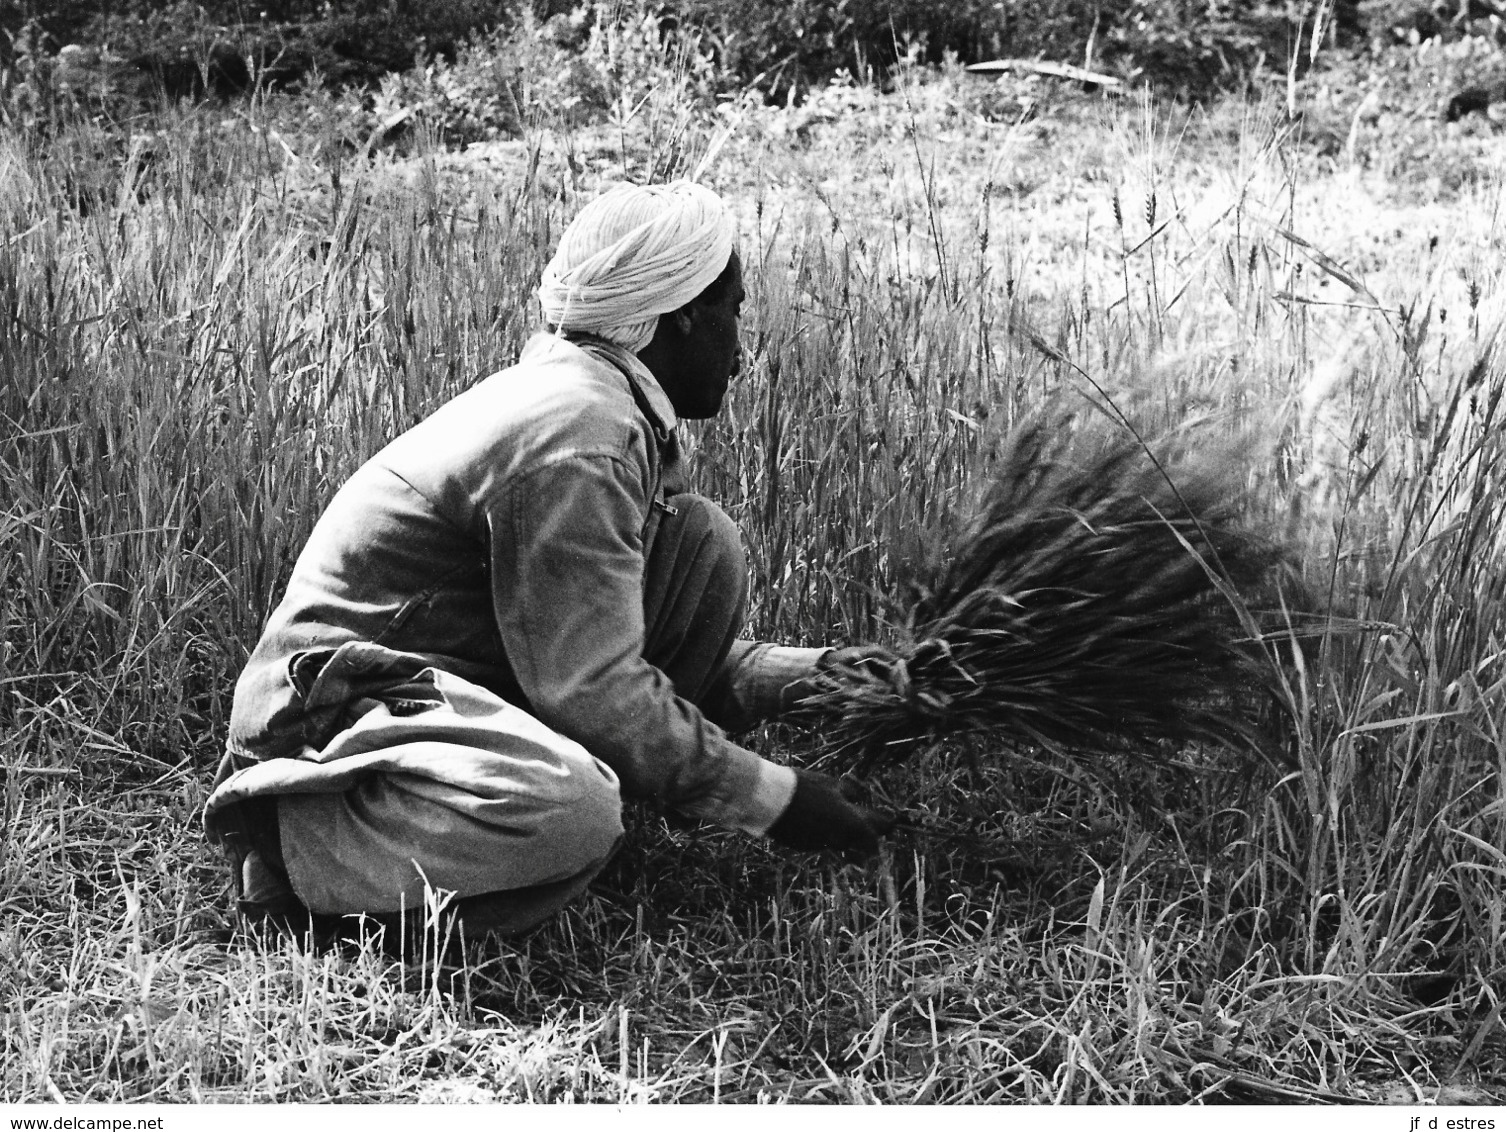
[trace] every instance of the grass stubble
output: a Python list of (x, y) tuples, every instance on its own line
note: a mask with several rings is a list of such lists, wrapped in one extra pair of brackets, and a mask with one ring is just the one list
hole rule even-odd
[[(1101, 422), (1105, 393), (1157, 436), (1191, 419), (1247, 513), (1292, 545), (1321, 615), (1255, 642), (1283, 738), (1261, 753), (1210, 740), (1060, 751), (988, 728), (949, 739), (920, 737), (867, 781), (912, 819), (873, 871), (822, 863), (634, 810), (625, 851), (582, 905), (526, 940), (446, 951), (435, 937), (397, 958), (371, 946), (319, 951), (231, 931), (222, 874), (196, 827), (236, 671), (330, 491), (393, 433), (518, 351), (538, 270), (582, 186), (579, 166), (539, 139), (517, 179), (453, 187), (432, 158), (334, 168), (252, 103), (229, 131), (186, 109), (157, 122), (156, 151), (83, 203), (45, 140), (8, 133), (0, 144), (0, 767), (0, 1096), (9, 1101), (124, 1099), (1051, 1102), (1499, 1100), (1506, 1055), (1499, 996), (1506, 984), (1502, 555), (1505, 548), (1495, 219), (1473, 219), (1424, 252), (1402, 237), (1364, 278), (1344, 258), (1355, 221), (1321, 202), (1345, 170), (1317, 169), (1269, 118), (1204, 131), (1175, 108), (1069, 112), (1003, 127), (962, 113), (955, 88), (920, 82), (886, 112), (794, 142), (761, 110), (726, 144), (710, 178), (743, 200), (751, 293), (746, 372), (723, 417), (695, 435), (701, 487), (728, 504), (749, 542), (758, 633), (795, 642), (903, 640), (906, 608), (952, 519), (965, 514), (992, 446), (1054, 403)], [(820, 759), (832, 736), (770, 728), (750, 740), (775, 758)], [(846, 151), (871, 153), (850, 191), (826, 179)], [(992, 164), (963, 169), (958, 137), (994, 145)], [(664, 162), (632, 151), (617, 122), (619, 168)]]

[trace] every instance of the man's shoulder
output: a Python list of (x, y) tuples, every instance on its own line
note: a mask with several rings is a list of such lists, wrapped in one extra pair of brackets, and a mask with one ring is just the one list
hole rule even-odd
[(476, 388), (485, 389), (490, 397), (501, 402), (526, 407), (538, 402), (546, 405), (550, 412), (588, 416), (604, 411), (616, 418), (630, 416), (635, 405), (626, 376), (608, 361), (566, 340), (542, 333), (530, 340), (516, 363), (484, 379)]
[(609, 364), (559, 339), (542, 343), (535, 338), (514, 365), (490, 375), (450, 401), (391, 445), (386, 456), (394, 460), (421, 459), (449, 464), (486, 463), (492, 475), (510, 476), (566, 454), (623, 456), (644, 445), (648, 426), (635, 404), (627, 379)]
[(619, 446), (644, 427), (626, 377), (611, 364), (553, 335), (539, 335), (529, 342), (517, 363), (484, 379), (476, 388), (476, 406), (460, 406), (465, 415), (482, 418), (509, 445), (532, 440), (547, 444)]

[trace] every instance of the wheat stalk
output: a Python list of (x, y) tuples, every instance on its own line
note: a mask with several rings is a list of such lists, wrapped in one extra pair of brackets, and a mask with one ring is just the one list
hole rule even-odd
[(962, 521), (942, 524), (899, 624), (899, 642), (887, 656), (826, 669), (808, 706), (825, 716), (824, 732), (838, 751), (861, 750), (869, 758), (898, 757), (916, 736), (990, 732), (1024, 743), (1075, 750), (1250, 740), (1257, 734), (1248, 687), (1260, 664), (1249, 600), (1271, 595), (1286, 558), (1277, 544), (1245, 518), (1249, 510), (1247, 442), (1231, 450), (1203, 420), (1145, 439), (1055, 407), (1039, 412), (1004, 436), (987, 463), (979, 496)]

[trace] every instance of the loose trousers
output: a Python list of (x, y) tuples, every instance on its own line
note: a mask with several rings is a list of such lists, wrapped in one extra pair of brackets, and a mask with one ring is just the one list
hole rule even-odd
[[(482, 687), (432, 668), (422, 675), (439, 704), (409, 712), (407, 699), (377, 700), (320, 751), (259, 764), (224, 781), (205, 810), (210, 833), (242, 828), (252, 850), (241, 863), (242, 908), (295, 920), (303, 913), (323, 918), (362, 914), (380, 923), (423, 921), (425, 900), (440, 891), (453, 894), (447, 907), (469, 934), (518, 934), (542, 923), (582, 893), (610, 859), (623, 836), (617, 776), (590, 753)], [(645, 658), (668, 676), (682, 697), (715, 710), (716, 686), (746, 613), (746, 563), (736, 526), (714, 503), (693, 494), (680, 494), (652, 531), (644, 562)]]

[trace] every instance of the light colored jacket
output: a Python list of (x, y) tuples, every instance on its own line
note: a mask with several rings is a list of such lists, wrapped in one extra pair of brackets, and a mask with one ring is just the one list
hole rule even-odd
[[(348, 721), (350, 704), (310, 705), (300, 670), (355, 641), (382, 647), (487, 688), (593, 754), (616, 772), (626, 797), (644, 797), (723, 826), (761, 835), (789, 804), (794, 774), (734, 744), (644, 658), (643, 581), (645, 538), (666, 495), (683, 488), (683, 471), (671, 433), (677, 421), (668, 398), (634, 354), (602, 343), (587, 349), (546, 333), (530, 340), (518, 363), (456, 397), (372, 458), (336, 494), (299, 557), (288, 587), (235, 689), (226, 769), (318, 750)], [(778, 650), (793, 675), (820, 650)], [(733, 664), (767, 647), (739, 642)]]

